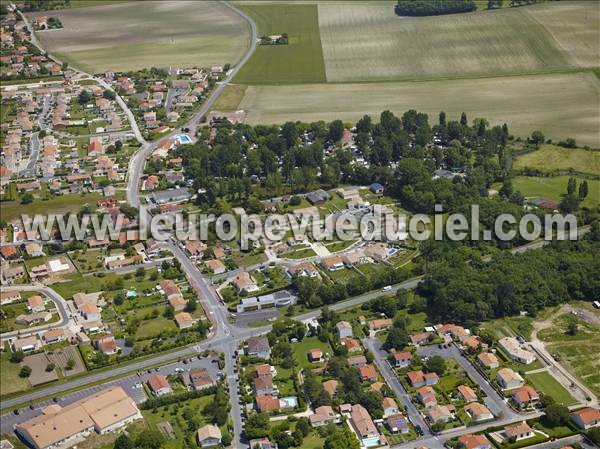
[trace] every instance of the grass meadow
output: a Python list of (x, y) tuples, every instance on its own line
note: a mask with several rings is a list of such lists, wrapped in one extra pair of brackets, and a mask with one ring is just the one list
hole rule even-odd
[(153, 67), (167, 67), (171, 65), (196, 66), (209, 66), (228, 63), (236, 64), (249, 45), (249, 26), (236, 12), (224, 5), (214, 2), (178, 1), (169, 0), (161, 2), (145, 2), (142, 8), (138, 2), (131, 2), (62, 10), (53, 12), (61, 21), (64, 28), (53, 32), (38, 33), (38, 37), (50, 53), (78, 68), (95, 73), (108, 69), (117, 70), (130, 70)]
[(376, 119), (382, 111), (387, 109), (399, 114), (411, 109), (427, 112), (433, 122), (440, 110), (444, 110), (448, 117), (459, 118), (462, 111), (466, 111), (470, 120), (476, 117), (485, 117), (493, 124), (508, 123), (511, 134), (524, 137), (530, 135), (533, 130), (539, 129), (548, 137), (558, 141), (572, 136), (581, 145), (587, 144), (593, 147), (600, 147), (600, 136), (597, 125), (600, 118), (600, 81), (592, 72), (581, 73), (502, 77), (481, 79), (468, 79), (410, 82), (311, 84), (288, 86), (249, 86), (239, 108), (248, 111), (248, 123), (283, 123), (288, 120), (312, 121), (338, 119), (356, 121), (365, 114), (370, 114)]
[(576, 66), (567, 56), (550, 34), (529, 12), (535, 8), (511, 8), (498, 11), (417, 18), (401, 17), (394, 14), (394, 1), (363, 2), (359, 1), (340, 4), (319, 4), (319, 24), (325, 59), (327, 78), (328, 82), (339, 82), (373, 80), (415, 79), (528, 73), (569, 68)]
[(259, 36), (288, 33), (289, 43), (285, 45), (259, 45), (252, 57), (242, 68), (235, 78), (235, 83), (250, 84), (277, 84), (316, 83), (325, 82), (325, 71), (319, 29), (316, 5), (293, 4), (255, 5), (238, 5), (243, 11), (254, 19), (257, 25)]
[[(538, 197), (552, 200), (559, 201), (566, 191), (569, 176), (539, 177), (517, 176), (512, 181), (514, 190), (519, 191), (526, 197)], [(589, 192), (587, 198), (583, 201), (582, 205), (592, 208), (600, 205), (600, 180), (588, 180)], [(581, 178), (576, 178), (578, 185), (584, 180)]]
[(570, 149), (547, 144), (541, 146), (539, 150), (524, 155), (519, 157), (514, 161), (513, 168), (517, 169), (532, 168), (547, 172), (558, 170), (571, 170), (576, 172), (596, 175), (600, 173), (600, 152), (596, 151), (589, 151), (582, 149)]

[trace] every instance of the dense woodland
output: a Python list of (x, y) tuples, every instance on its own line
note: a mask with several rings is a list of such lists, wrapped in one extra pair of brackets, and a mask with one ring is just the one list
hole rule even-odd
[(398, 0), (396, 7), (396, 14), (403, 16), (423, 16), (440, 15), (475, 11), (478, 8), (473, 0)]

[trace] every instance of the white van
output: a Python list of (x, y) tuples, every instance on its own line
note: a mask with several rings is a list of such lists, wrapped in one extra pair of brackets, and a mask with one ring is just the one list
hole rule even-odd
[(392, 286), (390, 285), (386, 285), (388, 286), (384, 286), (382, 290), (382, 291), (387, 292), (392, 290)]

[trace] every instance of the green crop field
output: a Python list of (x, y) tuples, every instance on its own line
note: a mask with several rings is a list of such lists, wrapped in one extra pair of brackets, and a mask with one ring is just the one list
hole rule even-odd
[(469, 118), (485, 117), (493, 124), (508, 123), (510, 132), (516, 136), (529, 136), (533, 130), (539, 129), (548, 137), (558, 141), (572, 136), (581, 145), (587, 144), (593, 147), (600, 147), (600, 138), (597, 125), (599, 121), (600, 82), (594, 73), (582, 73), (522, 76), (467, 80), (451, 80), (412, 82), (324, 84), (285, 86), (249, 86), (239, 108), (248, 111), (248, 122), (253, 123), (283, 123), (288, 120), (313, 121), (339, 119), (355, 121), (366, 113), (377, 117), (385, 109), (401, 114), (410, 108), (429, 113), (433, 121), (441, 109), (450, 117), (459, 117), (462, 111), (466, 111)]
[(95, 73), (108, 69), (127, 70), (174, 65), (195, 66), (209, 66), (228, 63), (236, 64), (249, 45), (249, 26), (238, 14), (227, 6), (215, 2), (177, 1), (145, 2), (142, 8), (138, 2), (132, 2), (93, 7), (67, 9), (53, 12), (61, 21), (65, 28), (50, 32), (38, 33), (38, 37), (49, 52), (78, 68)]
[(235, 82), (244, 84), (283, 84), (325, 82), (325, 72), (316, 5), (278, 4), (274, 5), (239, 5), (240, 8), (257, 22), (258, 36), (287, 33), (289, 37), (289, 45), (259, 45), (252, 57), (235, 78)]
[(540, 149), (531, 153), (526, 154), (517, 158), (512, 166), (516, 169), (532, 168), (547, 172), (555, 170), (571, 170), (582, 173), (595, 174), (600, 174), (600, 152), (596, 151), (589, 151), (581, 149), (569, 149), (560, 147), (553, 145), (542, 145)]
[[(514, 190), (519, 191), (526, 197), (538, 197), (552, 200), (559, 201), (566, 191), (569, 176), (539, 177), (517, 176), (512, 181)], [(583, 201), (582, 206), (595, 207), (600, 205), (600, 181), (596, 180), (587, 180), (589, 187), (589, 193), (587, 198)], [(584, 180), (580, 178), (577, 178), (578, 185)]]
[[(536, 8), (514, 8), (491, 12), (485, 11), (473, 13), (419, 18), (398, 17), (393, 12), (393, 1), (381, 2), (353, 2), (319, 5), (319, 21), (328, 81), (349, 81), (434, 78), (439, 77), (458, 77), (466, 75), (484, 75), (515, 74), (564, 69), (575, 66), (545, 28), (528, 13)], [(578, 16), (571, 16), (575, 21)]]

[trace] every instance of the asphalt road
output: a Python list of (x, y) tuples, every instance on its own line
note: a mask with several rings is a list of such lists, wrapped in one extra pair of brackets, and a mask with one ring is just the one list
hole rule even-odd
[[(49, 287), (41, 285), (16, 285), (8, 287), (1, 287), (0, 290), (5, 291), (7, 290), (12, 291), (16, 290), (22, 292), (29, 291), (41, 292), (53, 301), (61, 318), (60, 322), (58, 322), (46, 325), (36, 326), (31, 328), (8, 332), (1, 334), (2, 341), (17, 336), (26, 336), (41, 333), (53, 328), (66, 326), (69, 321), (69, 316), (68, 307), (65, 299), (55, 291)], [(5, 407), (4, 400), (0, 406)]]

